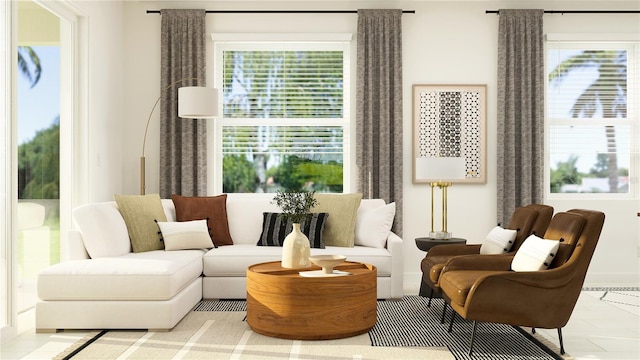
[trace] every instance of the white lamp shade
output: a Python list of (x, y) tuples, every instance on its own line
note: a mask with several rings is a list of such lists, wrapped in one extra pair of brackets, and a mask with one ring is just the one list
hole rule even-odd
[(466, 175), (465, 164), (465, 159), (461, 157), (430, 157), (426, 158), (415, 158), (416, 164), (416, 180), (422, 180), (441, 181), (465, 179)]
[(217, 94), (217, 90), (213, 88), (192, 86), (194, 87), (180, 87), (178, 90), (178, 116), (182, 118), (212, 118), (217, 116), (217, 105), (218, 99)]

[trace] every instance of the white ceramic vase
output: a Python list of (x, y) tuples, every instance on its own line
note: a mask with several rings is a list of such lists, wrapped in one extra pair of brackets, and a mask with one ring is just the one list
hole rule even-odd
[(299, 223), (294, 223), (292, 232), (285, 237), (283, 244), (283, 248), (281, 266), (284, 268), (290, 268), (294, 269), (299, 268), (306, 268), (311, 266), (310, 255), (310, 243), (306, 235), (301, 231)]

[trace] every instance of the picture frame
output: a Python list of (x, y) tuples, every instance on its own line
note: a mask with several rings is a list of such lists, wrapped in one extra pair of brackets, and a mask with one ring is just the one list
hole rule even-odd
[(451, 180), (452, 183), (486, 183), (486, 94), (487, 90), (485, 84), (473, 85), (429, 85), (415, 84), (412, 89), (413, 107), (413, 183), (429, 183), (439, 181), (439, 179), (416, 179), (416, 158), (425, 157), (463, 157), (465, 161), (465, 179)]

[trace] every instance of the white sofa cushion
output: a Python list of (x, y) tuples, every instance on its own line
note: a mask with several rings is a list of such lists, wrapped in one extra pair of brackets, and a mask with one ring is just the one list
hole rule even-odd
[(202, 250), (193, 250), (171, 251), (157, 250), (143, 253), (130, 253), (120, 257), (67, 261), (46, 268), (38, 274), (38, 295), (41, 300), (49, 301), (54, 300), (169, 300), (202, 274)]
[[(281, 260), (282, 252), (282, 247), (271, 247), (242, 244), (235, 244), (232, 246), (225, 246), (212, 249), (205, 254), (203, 258), (203, 272), (205, 276), (230, 277), (245, 277), (247, 268), (251, 265), (258, 263)], [(329, 254), (340, 255), (345, 255), (348, 261), (352, 261), (368, 263), (377, 267), (377, 277), (390, 276), (392, 259), (391, 255), (387, 249), (383, 249), (357, 246), (351, 248), (327, 246), (323, 249), (311, 248), (311, 255)]]
[(234, 242), (234, 246), (240, 244), (251, 245), (255, 247), (260, 237), (262, 230), (263, 216), (263, 212), (282, 212), (275, 204), (271, 204), (272, 197), (262, 196), (247, 197), (242, 195), (234, 196), (231, 193), (227, 198), (227, 213), (230, 235)]
[(73, 215), (77, 228), (81, 232), (84, 245), (88, 253), (91, 258), (114, 257), (124, 255), (131, 252), (131, 245), (125, 222), (115, 202), (103, 202), (79, 206), (73, 210)]
[(391, 203), (383, 206), (372, 208), (364, 208), (361, 206), (357, 214), (355, 234), (355, 245), (365, 246), (379, 248), (384, 248), (393, 224), (396, 210), (395, 203)]

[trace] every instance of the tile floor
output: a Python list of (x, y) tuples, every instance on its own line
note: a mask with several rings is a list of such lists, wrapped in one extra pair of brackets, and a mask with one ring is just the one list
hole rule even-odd
[[(575, 309), (569, 322), (563, 330), (563, 334), (566, 352), (578, 360), (602, 359), (613, 360), (640, 359), (640, 310), (639, 303), (640, 291), (614, 291), (592, 290), (582, 292)], [(68, 331), (52, 334), (36, 334), (32, 327), (27, 326), (25, 331), (15, 339), (1, 346), (0, 359), (50, 359), (87, 334), (82, 331)], [(538, 329), (540, 334), (557, 344), (557, 331)], [(26, 324), (34, 324), (32, 316), (24, 319)]]

